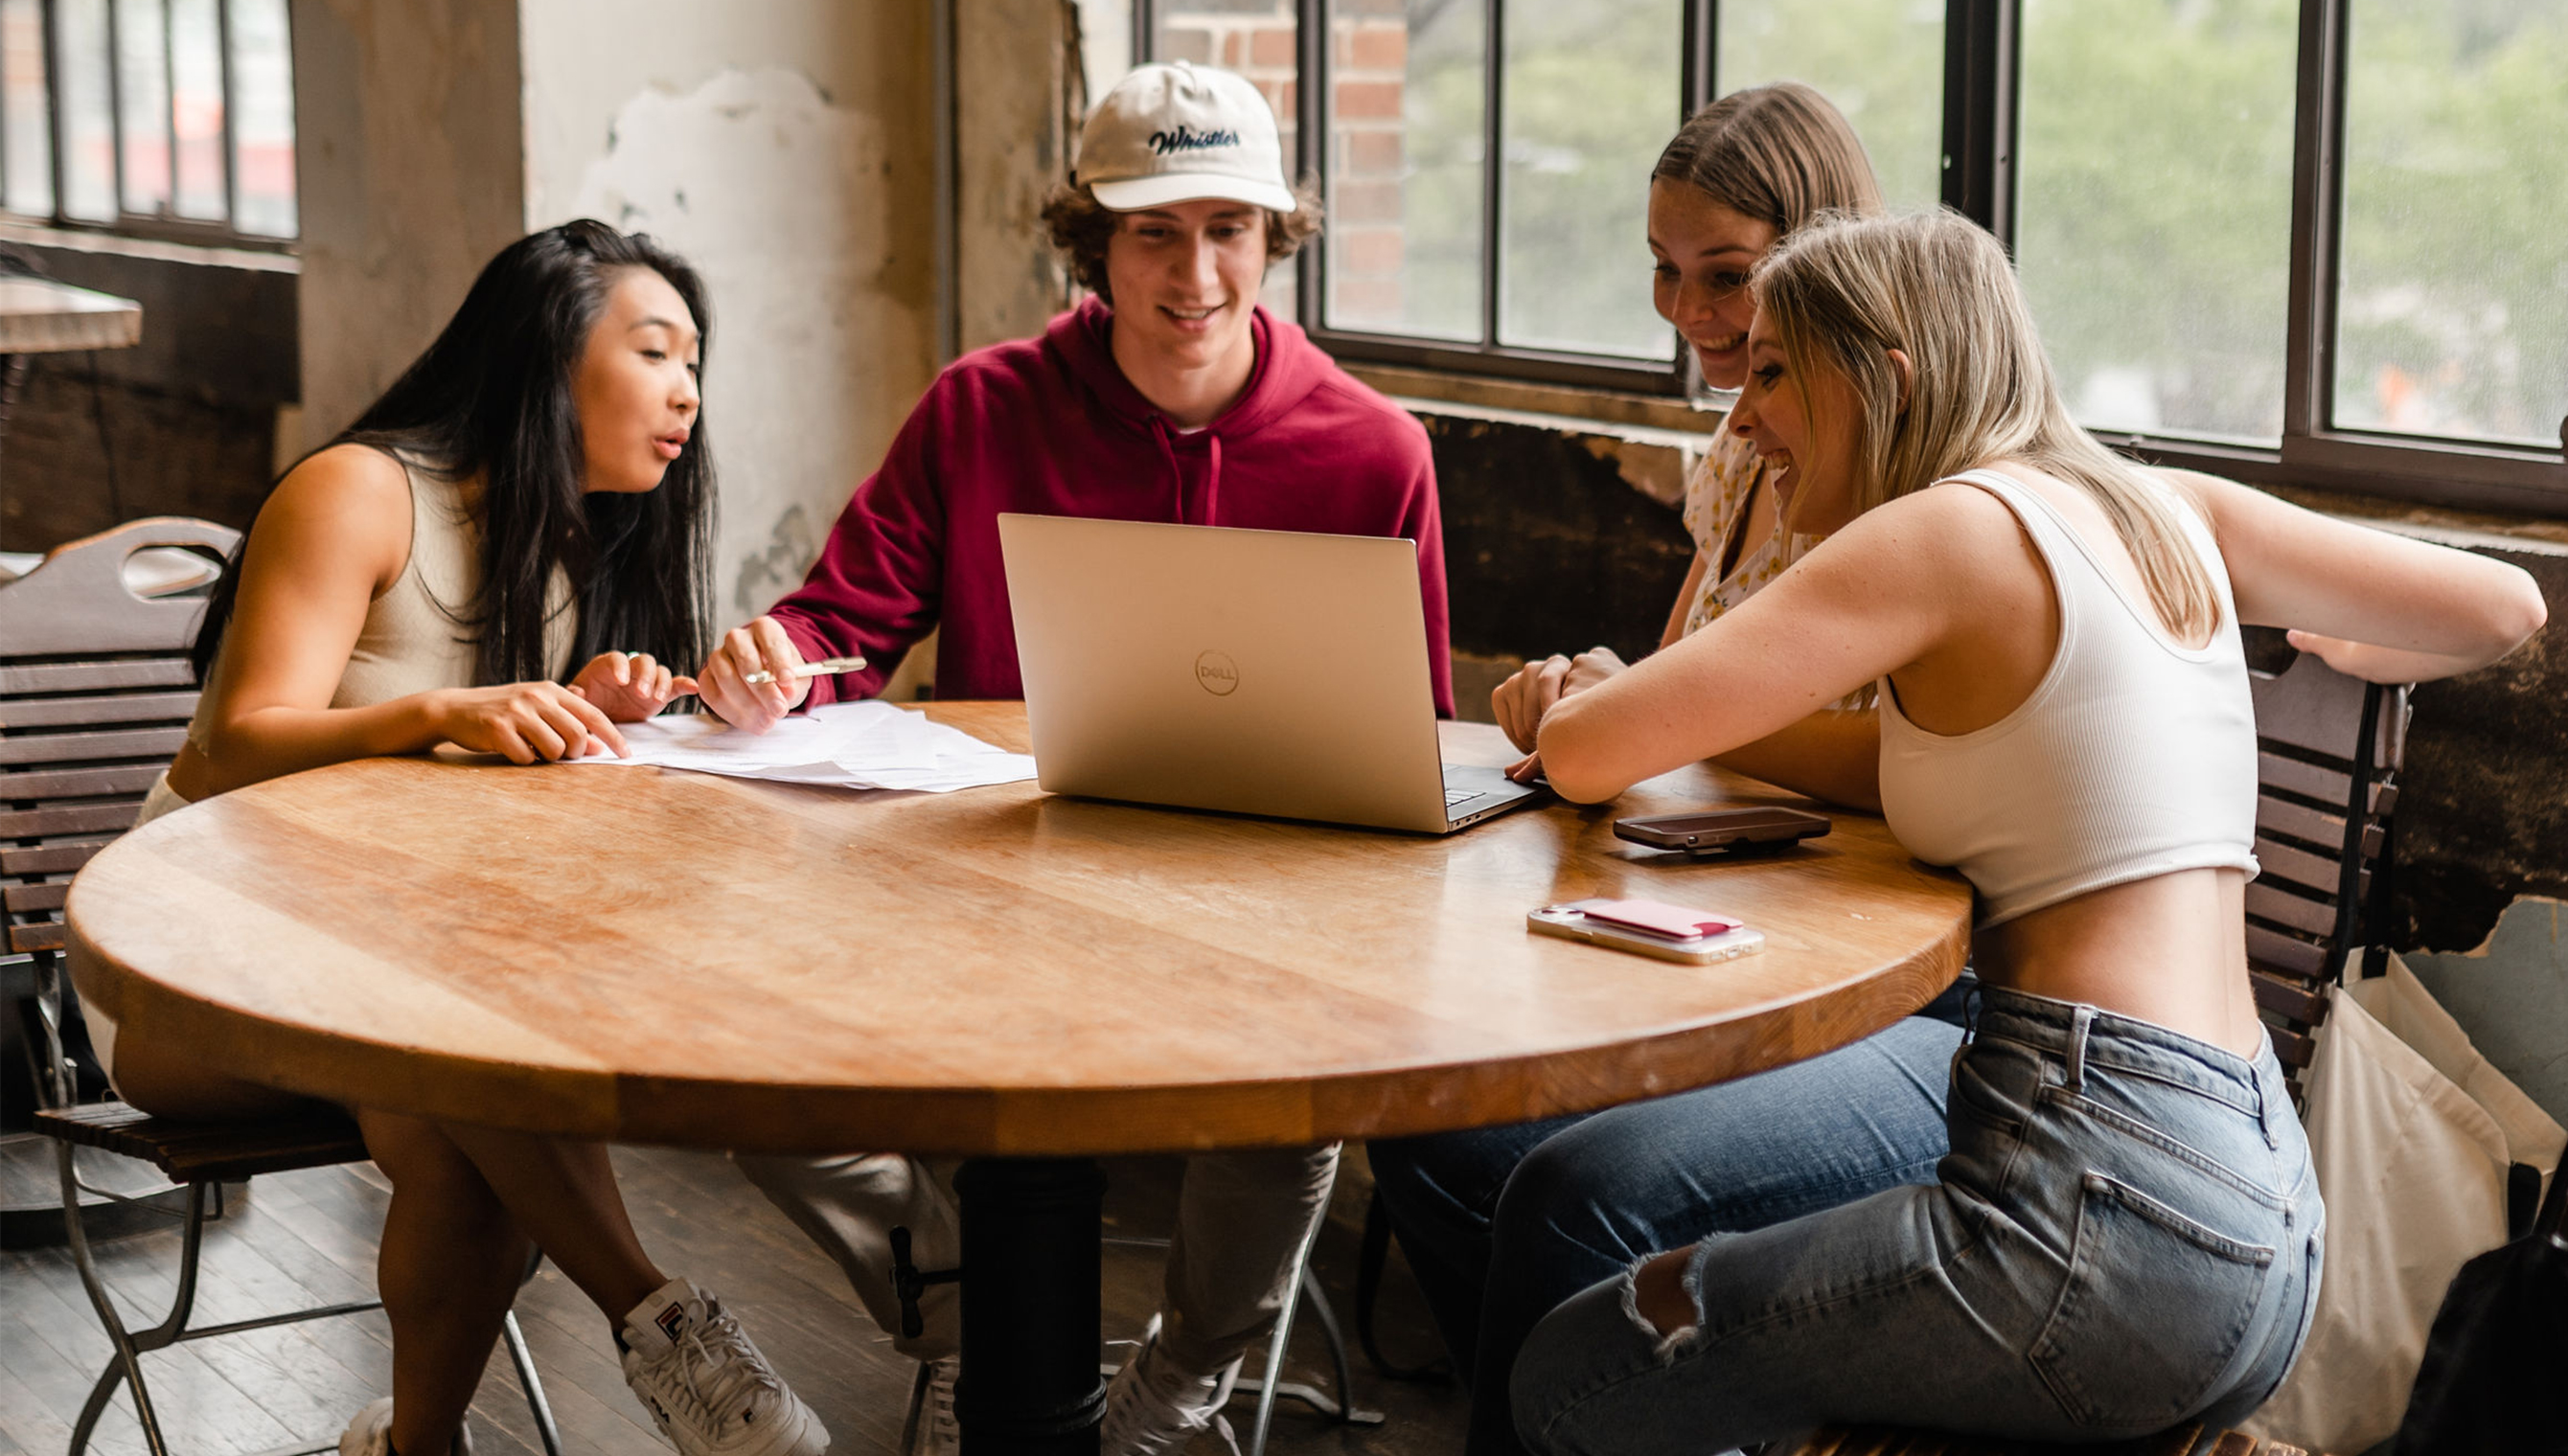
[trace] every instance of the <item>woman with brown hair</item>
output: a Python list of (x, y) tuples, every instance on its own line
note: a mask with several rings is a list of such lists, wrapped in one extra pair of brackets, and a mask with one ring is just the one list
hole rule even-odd
[[(1756, 1077), (1599, 1113), (1513, 1126), (1375, 1142), (1369, 1152), (1380, 1192), (1473, 1402), (1468, 1449), (1475, 1456), (1516, 1451), (1508, 1377), (1523, 1338), (1553, 1306), (1648, 1254), (1721, 1231), (1759, 1228), (1898, 1184), (1927, 1181), (1944, 1150), (1944, 1070), (1960, 1040), (1958, 994), (1849, 1048)], [(1657, 310), (1687, 338), (1708, 385), (1735, 390), (1749, 383), (1750, 274), (1773, 246), (1822, 212), (1878, 212), (1882, 199), (1863, 149), (1843, 117), (1812, 88), (1788, 83), (1736, 92), (1699, 110), (1665, 148), (1650, 179), (1649, 232)], [(1784, 527), (1777, 474), (1745, 439), (1724, 432), (1690, 481), (1685, 518), (1700, 547), (1662, 643), (1672, 646), (1746, 602), (1822, 538)], [(1872, 806), (1876, 728), (1860, 695), (1721, 756), (1724, 765), (1841, 802)], [(1556, 702), (1626, 671), (1608, 649), (1529, 664), (1495, 694), (1498, 718), (1521, 748), (1532, 749), (1535, 723)]]

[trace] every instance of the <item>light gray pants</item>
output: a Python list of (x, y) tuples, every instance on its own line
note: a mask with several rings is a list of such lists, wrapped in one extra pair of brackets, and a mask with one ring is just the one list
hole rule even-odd
[[(1166, 1269), (1159, 1340), (1162, 1353), (1188, 1371), (1210, 1372), (1229, 1364), (1272, 1327), (1292, 1294), (1292, 1276), (1326, 1209), (1338, 1164), (1339, 1144), (1317, 1147), (1189, 1155)], [(959, 1293), (953, 1284), (932, 1285), (920, 1298), (924, 1331), (915, 1339), (900, 1336), (898, 1301), (891, 1280), (890, 1229), (905, 1226), (912, 1235), (911, 1261), (924, 1272), (952, 1268), (962, 1263), (958, 1213), (948, 1181), (926, 1165), (898, 1153), (815, 1157), (735, 1155), (743, 1172), (841, 1268), (868, 1312), (904, 1354), (926, 1361), (959, 1349)]]

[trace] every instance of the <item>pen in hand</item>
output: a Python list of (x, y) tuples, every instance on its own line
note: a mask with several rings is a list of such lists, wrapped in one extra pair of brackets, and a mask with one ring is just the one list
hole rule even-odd
[[(788, 675), (795, 680), (859, 671), (868, 665), (863, 657), (850, 656), (833, 658), (798, 665)], [(762, 670), (745, 676), (743, 682), (749, 685), (762, 685), (778, 681), (774, 673)]]

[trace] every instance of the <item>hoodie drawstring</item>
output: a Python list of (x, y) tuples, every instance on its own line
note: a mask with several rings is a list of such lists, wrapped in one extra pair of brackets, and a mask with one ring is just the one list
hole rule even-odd
[(1153, 413), (1149, 418), (1152, 435), (1170, 470), (1172, 485), (1172, 519), (1179, 524), (1186, 524), (1184, 489), (1182, 470), (1173, 447), (1172, 437), (1164, 417)]
[[(1170, 470), (1172, 482), (1172, 519), (1179, 524), (1188, 523), (1182, 468), (1173, 445), (1173, 435), (1164, 416), (1153, 414), (1150, 418), (1151, 433)], [(1221, 475), (1221, 447), (1219, 435), (1207, 430), (1208, 466), (1206, 488), (1203, 495), (1200, 524), (1212, 524), (1215, 518)]]

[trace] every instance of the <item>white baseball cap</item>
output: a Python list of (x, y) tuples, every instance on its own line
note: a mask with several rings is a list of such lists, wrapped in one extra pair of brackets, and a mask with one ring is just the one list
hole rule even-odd
[(1179, 62), (1138, 66), (1118, 83), (1091, 114), (1083, 131), (1076, 177), (1108, 209), (1129, 211), (1200, 199), (1234, 199), (1284, 213), (1296, 210), (1296, 199), (1286, 180), (1275, 119), (1262, 94), (1249, 82), (1233, 73)]

